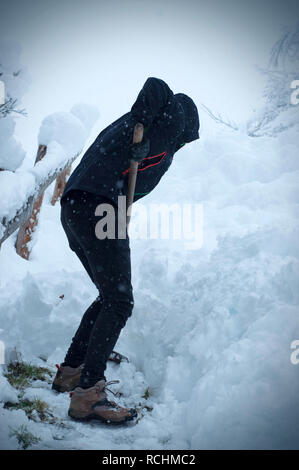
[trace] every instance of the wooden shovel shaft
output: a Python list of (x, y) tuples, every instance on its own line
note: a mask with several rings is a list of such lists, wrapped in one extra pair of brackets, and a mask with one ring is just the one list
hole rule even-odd
[[(135, 189), (137, 174), (138, 166), (138, 162), (131, 160), (129, 175), (128, 187), (127, 204), (127, 226), (128, 228), (131, 216), (131, 211), (132, 205), (134, 198)], [(143, 124), (137, 123), (134, 128), (133, 140), (133, 144), (141, 142), (143, 138), (143, 134), (144, 130)]]

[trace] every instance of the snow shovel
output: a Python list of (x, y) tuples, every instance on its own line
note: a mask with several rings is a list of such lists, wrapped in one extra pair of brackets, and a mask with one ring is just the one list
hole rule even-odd
[[(126, 221), (127, 229), (130, 222), (132, 205), (134, 198), (135, 189), (136, 181), (137, 176), (138, 162), (131, 160), (130, 166), (128, 186), (128, 190), (126, 210), (127, 210), (126, 214), (127, 214)], [(144, 129), (143, 124), (137, 123), (134, 128), (133, 140), (133, 144), (142, 142), (143, 137), (143, 133)]]

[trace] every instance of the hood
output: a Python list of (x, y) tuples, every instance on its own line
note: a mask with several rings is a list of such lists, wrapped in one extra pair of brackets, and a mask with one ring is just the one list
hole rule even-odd
[(192, 99), (188, 96), (182, 93), (178, 93), (174, 95), (174, 96), (181, 106), (183, 110), (185, 124), (183, 133), (180, 137), (184, 143), (191, 142), (199, 138), (199, 127), (200, 127), (198, 111), (196, 106)]

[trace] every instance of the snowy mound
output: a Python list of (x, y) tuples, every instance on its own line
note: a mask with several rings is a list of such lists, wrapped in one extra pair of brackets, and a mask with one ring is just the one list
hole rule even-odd
[(14, 136), (15, 123), (11, 116), (7, 116), (7, 117), (0, 119), (0, 168), (5, 170), (14, 171), (21, 165), (25, 157), (25, 152), (22, 148), (19, 142), (16, 141)]
[[(130, 406), (150, 407), (152, 411), (142, 408), (139, 424), (116, 432), (90, 426), (81, 427), (67, 419), (68, 395), (57, 398), (52, 411), (69, 429), (60, 429), (50, 424), (29, 422), (23, 411), (2, 410), (2, 448), (16, 448), (16, 442), (8, 436), (8, 426), (26, 424), (33, 434), (42, 438), (35, 448), (183, 449), (254, 448), (297, 448), (298, 422), (294, 410), (298, 408), (299, 368), (291, 362), (291, 343), (299, 337), (299, 310), (298, 281), (299, 269), (298, 184), (299, 162), (296, 156), (298, 137), (294, 127), (276, 137), (252, 138), (243, 133), (207, 127), (199, 145), (182, 148), (164, 180), (144, 201), (149, 204), (167, 200), (169, 204), (179, 202), (202, 203), (204, 210), (204, 241), (201, 249), (190, 251), (184, 249), (179, 240), (131, 240), (135, 308), (117, 344), (117, 349), (130, 358), (130, 364), (108, 365), (107, 380), (120, 379), (124, 403)], [(54, 364), (61, 361), (84, 311), (98, 294), (75, 255), (71, 252), (59, 221), (59, 207), (51, 207), (49, 192), (42, 207), (39, 227), (34, 238), (31, 262), (24, 261), (14, 253), (13, 240), (6, 241), (0, 253), (2, 266), (10, 267), (0, 274), (1, 286), (0, 309), (3, 317), (1, 338), (5, 339), (7, 354), (15, 347), (22, 352), (24, 359), (39, 364), (41, 355), (46, 361), (46, 365), (54, 371)], [(53, 405), (53, 398), (48, 384), (37, 384), (26, 392), (28, 398), (37, 395)], [(0, 399), (6, 401), (9, 390), (6, 382)]]
[(42, 123), (39, 131), (38, 140), (39, 144), (48, 146), (50, 142), (56, 142), (62, 147), (67, 157), (69, 158), (77, 154), (81, 151), (93, 125), (99, 117), (99, 113), (96, 107), (81, 103), (80, 104), (74, 105), (71, 112), (57, 112), (50, 115), (45, 118)]
[(43, 121), (39, 131), (38, 140), (39, 144), (46, 145), (48, 146), (50, 142), (56, 142), (61, 145), (69, 157), (79, 152), (83, 146), (87, 133), (85, 128), (81, 121), (70, 113), (64, 112), (57, 112), (46, 117)]

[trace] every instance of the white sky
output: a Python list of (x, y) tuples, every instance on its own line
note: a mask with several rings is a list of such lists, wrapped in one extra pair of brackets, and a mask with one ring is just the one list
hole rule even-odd
[(262, 76), (256, 71), (256, 66), (266, 66), (271, 48), (280, 35), (282, 26), (294, 23), (299, 17), (299, 2), (293, 1), (239, 0), (106, 0), (10, 0), (1, 2), (0, 38), (17, 40), (23, 48), (22, 62), (31, 72), (32, 82), (30, 90), (23, 99), (23, 106), (27, 109), (28, 117), (18, 119), (17, 133), (25, 148), (29, 151), (36, 147), (36, 138), (41, 120), (48, 114), (60, 110), (69, 110), (74, 103), (83, 101), (97, 105), (101, 111), (100, 130), (110, 122), (129, 110), (147, 77), (154, 76), (164, 79), (174, 92), (183, 92), (190, 95), (196, 103), (202, 102), (216, 111), (227, 115), (234, 120), (240, 120), (261, 104)]

